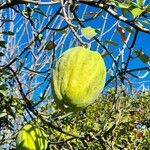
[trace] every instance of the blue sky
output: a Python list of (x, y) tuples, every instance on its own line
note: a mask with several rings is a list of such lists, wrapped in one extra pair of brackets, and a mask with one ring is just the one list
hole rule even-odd
[[(109, 45), (108, 50), (112, 52), (115, 58), (118, 54), (119, 50), (122, 48), (123, 44), (120, 35), (116, 32), (113, 31), (117, 28), (114, 27), (114, 28), (102, 37), (101, 42), (103, 42), (106, 40), (110, 40), (110, 39), (113, 33), (114, 35), (112, 41), (118, 43), (118, 46), (115, 46)], [(140, 50), (142, 47), (143, 52), (148, 55), (150, 56), (150, 35), (140, 32), (134, 48), (136, 50)], [(104, 11), (103, 16), (99, 16), (98, 18), (88, 22), (83, 23), (85, 27), (90, 26), (101, 31), (102, 29), (103, 24), (104, 20), (103, 18), (106, 14)], [(138, 59), (134, 59), (129, 63), (129, 67), (130, 69), (147, 66), (147, 65), (143, 63)], [(116, 23), (116, 19), (115, 19), (111, 16), (109, 14), (106, 22), (106, 26), (104, 30), (105, 33), (108, 29), (109, 29)], [(36, 23), (36, 30), (40, 29), (41, 22), (43, 21), (43, 16), (37, 13), (36, 12), (33, 16), (34, 20)], [(57, 11), (59, 7), (57, 6), (52, 7), (48, 11), (48, 7), (44, 6), (40, 6), (39, 8), (46, 14), (46, 12), (49, 12), (50, 16), (54, 16), (52, 15)], [(14, 30), (15, 34), (17, 34), (16, 38), (20, 37), (23, 31), (24, 27), (21, 27), (22, 25), (23, 19), (15, 26)], [(69, 48), (69, 42), (73, 35), (71, 32), (66, 39), (63, 47), (63, 51), (64, 51)], [(100, 10), (97, 8), (91, 7), (87, 7), (86, 14), (87, 15), (83, 17), (85, 18), (89, 18), (88, 13), (93, 12), (97, 12)], [(85, 5), (81, 5), (78, 10), (77, 13), (78, 17), (82, 18), (83, 14), (85, 11)], [(108, 56), (104, 58), (106, 65), (108, 69), (111, 67), (112, 63), (112, 59)], [(150, 75), (147, 75), (146, 78), (135, 81), (135, 86), (137, 89), (140, 85), (141, 84), (137, 84), (136, 85), (137, 81), (146, 81), (150, 80)], [(45, 85), (41, 86), (37, 91), (36, 89), (35, 95), (39, 95), (40, 94), (37, 94), (42, 92), (45, 86)], [(96, 50), (97, 44), (93, 42), (94, 43), (90, 46), (92, 50)], [(10, 17), (11, 17), (9, 12), (8, 14), (8, 10), (5, 10), (3, 14), (9, 18)], [(24, 33), (24, 35), (21, 40), (21, 43), (25, 43), (27, 40)], [(17, 15), (17, 16), (13, 22), (17, 22), (21, 17), (24, 18), (20, 15)], [(55, 38), (58, 38), (62, 36), (61, 32), (56, 34)], [(57, 57), (59, 57), (60, 52), (60, 48), (58, 48), (56, 52)], [(123, 55), (128, 56), (129, 49), (125, 49), (125, 54)], [(149, 88), (150, 82), (144, 82), (145, 86)], [(44, 18), (43, 26), (47, 23), (48, 19)], [(121, 23), (119, 25), (123, 27), (128, 25), (124, 23), (119, 22)], [(133, 36), (132, 35), (131, 38), (129, 42), (129, 46), (133, 40)], [(4, 28), (9, 29), (10, 27), (11, 26), (7, 24)], [(101, 54), (102, 51), (102, 47), (97, 48)], [(42, 32), (44, 38), (47, 34), (47, 32)], [(88, 42), (92, 42), (90, 41), (94, 39), (88, 40), (84, 38), (82, 39), (87, 41)], [(44, 78), (38, 78), (38, 81), (43, 81)], [(32, 28), (28, 27), (29, 32), (29, 36)], [(27, 62), (29, 62), (31, 58), (31, 57), (32, 56), (28, 57)], [(23, 45), (19, 47), (22, 49), (26, 46), (24, 45)], [(99, 39), (100, 31), (96, 37)], [(42, 70), (47, 69), (48, 66), (45, 66)], [(65, 21), (61, 24), (64, 26), (66, 24)], [(50, 55), (51, 52), (46, 52), (44, 53)], [(56, 24), (59, 23), (60, 19), (58, 19)], [(20, 27), (21, 28), (19, 32), (17, 32)], [(126, 33), (126, 37), (128, 35), (127, 31)], [(143, 71), (141, 75), (145, 73)], [(107, 79), (109, 79), (109, 76), (107, 76)], [(22, 58), (25, 56), (23, 54)], [(148, 15), (148, 19), (150, 19), (149, 17)], [(81, 32), (78, 33), (81, 34)], [(8, 40), (7, 37), (6, 40)], [(127, 57), (124, 58), (127, 59)], [(27, 65), (30, 66), (30, 65), (31, 64)], [(36, 19), (38, 18), (39, 20)], [(135, 74), (137, 73), (136, 71)]]
[[(15, 26), (13, 30), (16, 35), (15, 37), (12, 37), (12, 41), (8, 41), (11, 39), (6, 36), (4, 38), (8, 44), (14, 44), (13, 47), (10, 52), (15, 51), (16, 49), (16, 54), (22, 50), (26, 45), (27, 39), (26, 40), (26, 35), (24, 34), (20, 41), (20, 43), (18, 43), (18, 40), (21, 36), (24, 31), (24, 27), (22, 24), (24, 20), (22, 16), (18, 14), (15, 18), (14, 23), (18, 22)], [(111, 51), (115, 58), (117, 56), (119, 51), (122, 47), (123, 43), (120, 36), (117, 32), (115, 34), (114, 32), (115, 28), (113, 28), (113, 29), (102, 37), (101, 42), (105, 42), (103, 41), (108, 40), (111, 38), (112, 34), (114, 34), (112, 41), (118, 43), (118, 46), (111, 46), (111, 44), (108, 48), (110, 52)], [(142, 48), (143, 52), (149, 56), (150, 56), (150, 35), (140, 32), (138, 36), (138, 38), (134, 47), (135, 50), (139, 50)], [(36, 78), (38, 82), (43, 82), (45, 83), (38, 88), (39, 89), (36, 89), (34, 93), (32, 98), (37, 101), (38, 100), (41, 93), (47, 88), (47, 84), (49, 84), (49, 81), (44, 82), (44, 78), (44, 77), (40, 76), (40, 75)], [(101, 31), (104, 19), (100, 15), (98, 18), (88, 22), (84, 23), (84, 27), (90, 26)], [(138, 89), (142, 84), (143, 81), (145, 81), (144, 84), (146, 88), (150, 89), (150, 76), (149, 74), (143, 79), (131, 79), (134, 83), (134, 87)], [(129, 64), (129, 69), (133, 69), (141, 67), (145, 67), (148, 65), (143, 63), (138, 59), (133, 59)], [(106, 29), (105, 27), (104, 32), (111, 28), (116, 22), (116, 21), (117, 20), (110, 16), (108, 16), (106, 24)], [(35, 13), (33, 16), (36, 22), (40, 24), (36, 26), (36, 31), (40, 29), (41, 22), (43, 21), (43, 16), (39, 14)], [(46, 6), (42, 6), (41, 9), (44, 13), (48, 12), (51, 16), (57, 11), (58, 7), (58, 6), (53, 7), (53, 11), (52, 13), (50, 8), (47, 12), (48, 8)], [(67, 48), (68, 50), (70, 40), (73, 35), (70, 33), (66, 39), (63, 48), (64, 52)], [(113, 62), (111, 58), (108, 56), (104, 58), (104, 59), (107, 69), (111, 67)], [(5, 10), (3, 11), (3, 15), (7, 18), (11, 19), (12, 15), (12, 11), (9, 9), (10, 10)], [(85, 5), (81, 5), (77, 13), (77, 14), (81, 18), (85, 8)], [(91, 12), (95, 12), (99, 11), (99, 9), (92, 7), (88, 7), (87, 9), (87, 13)], [(31, 55), (29, 55), (25, 62), (30, 64), (26, 65), (29, 69), (31, 65), (29, 62), (33, 59)], [(6, 23), (4, 28), (3, 29), (7, 30), (11, 30), (11, 25), (8, 23)], [(96, 50), (97, 45), (98, 44), (94, 43), (90, 46), (92, 50)], [(127, 59), (128, 54), (129, 50), (125, 48), (125, 59)], [(60, 49), (59, 47), (56, 51), (56, 55), (58, 58), (60, 53)], [(48, 19), (44, 18), (43, 26), (47, 23)], [(49, 65), (45, 65), (45, 67), (43, 67), (43, 70), (47, 70), (49, 67)], [(45, 54), (51, 56), (49, 55), (53, 52), (45, 51), (44, 55)], [(29, 36), (31, 36), (31, 28), (29, 27), (28, 26)], [(62, 36), (62, 34), (58, 33), (55, 38), (58, 38)], [(6, 58), (8, 64), (10, 57), (9, 53)], [(137, 76), (141, 76), (145, 74), (145, 71), (143, 71)], [(44, 31), (43, 35), (44, 39), (48, 33)], [(133, 39), (133, 35), (129, 41), (129, 45), (130, 45)], [(97, 48), (101, 54), (102, 51), (102, 47)], [(124, 23), (120, 23), (121, 26), (128, 26)], [(30, 83), (29, 82), (26, 77), (22, 78), (27, 81), (26, 83)], [(17, 44), (20, 46), (17, 50), (16, 45)], [(89, 42), (94, 39), (89, 40), (83, 39)], [(61, 25), (66, 25), (65, 21)], [(98, 33), (97, 38), (99, 38), (100, 33)], [(150, 3), (150, 0), (148, 0), (145, 2)], [(109, 79), (109, 75), (107, 75), (107, 80)], [(149, 19), (150, 21), (150, 14), (147, 19)], [(25, 58), (24, 54), (21, 58)], [(40, 19), (37, 22), (36, 18)], [(58, 18), (58, 24), (60, 20)], [(35, 49), (31, 49), (36, 51), (36, 47)], [(6, 49), (6, 52), (8, 52), (8, 49)], [(139, 72), (135, 72), (136, 75)], [(106, 16), (106, 13), (102, 13), (105, 14)], [(85, 17), (88, 18), (88, 16)], [(22, 45), (20, 45), (21, 42)], [(47, 94), (50, 95), (50, 93)], [(18, 20), (21, 19), (20, 21)], [(127, 31), (126, 34), (127, 36)], [(41, 62), (43, 61), (42, 59)], [(24, 71), (22, 74), (23, 75)]]
[[(115, 34), (114, 31), (116, 28), (114, 27), (113, 29), (104, 36), (102, 37), (101, 41), (104, 42), (105, 40), (109, 40), (111, 37), (113, 33), (114, 35), (114, 36), (112, 40), (113, 41), (119, 44), (117, 45), (119, 46), (111, 46), (111, 45), (107, 48), (112, 52), (113, 52), (114, 57), (117, 57), (119, 51), (122, 47), (124, 43), (122, 41), (120, 35), (116, 32)], [(150, 35), (140, 32), (138, 36), (138, 38), (134, 47), (135, 50), (140, 50), (142, 47), (143, 52), (149, 56), (150, 56), (150, 52), (149, 54), (150, 48), (150, 42), (149, 44), (150, 39)], [(100, 15), (97, 19), (94, 19), (91, 21), (83, 23), (85, 27), (90, 26), (96, 29), (100, 29), (101, 31), (104, 20)], [(146, 64), (145, 64), (138, 59), (133, 59), (129, 64), (129, 69), (133, 69), (141, 67), (145, 67), (148, 65)], [(111, 28), (116, 22), (116, 18), (115, 20), (112, 16), (108, 15), (108, 16), (105, 29), (104, 28), (104, 32)], [(139, 88), (140, 85), (141, 87), (141, 82), (144, 81), (149, 81), (150, 79), (150, 75), (147, 75), (146, 78), (142, 79), (134, 79), (130, 80), (134, 82), (134, 88)], [(113, 61), (112, 60), (108, 55), (105, 59), (104, 57), (104, 59), (108, 70), (111, 66)], [(82, 18), (84, 10), (86, 6), (85, 5), (81, 5), (79, 8), (79, 10), (77, 12), (78, 17)], [(69, 34), (68, 37), (65, 42), (65, 47), (64, 45), (63, 50), (64, 52), (67, 48), (68, 50), (69, 43), (72, 36), (72, 34)], [(98, 12), (99, 10), (99, 9), (92, 7), (88, 7), (86, 11), (87, 13), (92, 12)], [(126, 47), (124, 55), (126, 57), (124, 58), (126, 61), (129, 51)], [(95, 50), (97, 45), (98, 44), (94, 43), (91, 45), (91, 49), (94, 50)], [(150, 83), (150, 82), (144, 82), (145, 87), (149, 89)], [(119, 25), (123, 27), (130, 27), (126, 24), (121, 22), (120, 23)], [(131, 35), (131, 37), (128, 43), (129, 43), (129, 47), (130, 46), (133, 39), (133, 35)], [(57, 56), (58, 58), (59, 56), (60, 52), (59, 48), (56, 52)], [(145, 74), (145, 71), (142, 71), (139, 75), (141, 76)], [(102, 48), (100, 47), (99, 46), (99, 50), (100, 54), (102, 52)], [(85, 16), (84, 18), (89, 18), (89, 16)], [(99, 34), (101, 33), (98, 33), (97, 38), (99, 38)], [(126, 31), (125, 35), (127, 36), (128, 34)], [(92, 39), (90, 40), (85, 40), (89, 42), (92, 40)], [(109, 78), (109, 74), (107, 77), (107, 81)], [(107, 13), (103, 13), (104, 17), (106, 14)], [(67, 24), (64, 21), (63, 25)], [(60, 34), (58, 34), (58, 37), (62, 35)], [(135, 76), (137, 73), (139, 72), (135, 72)], [(75, 22), (74, 22), (75, 24), (77, 23)], [(134, 30), (133, 30), (134, 32), (136, 31)], [(139, 81), (139, 85), (138, 83)]]

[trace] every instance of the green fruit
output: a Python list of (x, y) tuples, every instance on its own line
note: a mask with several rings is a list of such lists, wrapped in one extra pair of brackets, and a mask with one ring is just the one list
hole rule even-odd
[(41, 129), (35, 126), (36, 125), (29, 124), (27, 125), (25, 125), (19, 132), (16, 139), (16, 149), (19, 150), (45, 150), (47, 146), (47, 138), (45, 132)]
[(53, 71), (52, 82), (52, 92), (56, 103), (62, 110), (69, 111), (77, 111), (85, 107), (94, 102), (94, 101), (98, 96), (104, 87), (106, 74), (106, 69), (105, 64), (101, 55), (97, 52), (92, 51), (88, 49), (78, 46), (79, 47), (71, 48), (68, 50), (59, 58)]

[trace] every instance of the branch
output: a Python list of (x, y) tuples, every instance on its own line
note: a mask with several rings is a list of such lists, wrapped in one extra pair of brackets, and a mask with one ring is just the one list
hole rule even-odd
[(2, 67), (4, 69), (8, 68), (10, 66), (24, 54), (36, 40), (37, 39), (39, 34), (43, 33), (45, 30), (45, 29), (49, 28), (48, 27), (59, 13), (61, 10), (61, 8), (59, 8), (55, 14), (54, 14), (43, 28), (42, 30), (41, 28), (41, 30), (37, 32), (37, 34), (30, 42), (23, 50), (20, 54), (8, 63), (7, 65), (3, 66), (0, 65), (0, 67)]
[(126, 18), (122, 16), (120, 16), (114, 11), (108, 6), (110, 5), (95, 2), (91, 1), (83, 0), (79, 0), (80, 3), (83, 3), (91, 6), (100, 8), (104, 10), (110, 14), (112, 16), (118, 20), (119, 20), (133, 27), (137, 30), (145, 33), (150, 34), (150, 30), (145, 28), (142, 28), (135, 24), (133, 21), (129, 20)]
[(60, 0), (47, 2), (40, 2), (37, 0), (16, 0), (18, 1), (14, 0), (16, 1), (11, 0), (11, 2), (0, 3), (0, 10), (3, 9), (9, 8), (15, 6), (13, 5), (25, 4), (29, 3), (37, 5), (44, 5), (42, 6), (49, 5), (54, 5), (60, 3)]
[(54, 129), (55, 130), (59, 131), (60, 132), (75, 138), (82, 138), (82, 136), (75, 135), (71, 133), (69, 133), (65, 131), (61, 128), (57, 126), (55, 126), (50, 120), (50, 122), (46, 120), (40, 115), (39, 114), (39, 113), (33, 106), (30, 100), (30, 98), (29, 100), (23, 90), (21, 82), (20, 82), (18, 77), (17, 76), (15, 71), (10, 67), (7, 68), (12, 72), (12, 74), (13, 76), (16, 81), (16, 83), (17, 83), (19, 87), (19, 91), (24, 101), (25, 101), (26, 107), (27, 108), (36, 116), (40, 118), (42, 122), (43, 122), (47, 125)]
[(64, 0), (60, 0), (63, 14), (64, 19), (66, 22), (68, 26), (74, 35), (82, 45), (88, 45), (86, 43), (82, 41), (82, 40), (78, 35), (76, 30), (74, 29), (77, 28), (77, 26), (73, 24), (72, 24), (71, 20), (72, 20), (67, 14), (65, 7), (67, 5), (62, 1)]
[(127, 72), (125, 73), (129, 73), (139, 71), (143, 70), (148, 71), (150, 71), (150, 67), (144, 67), (142, 68), (137, 68), (125, 71)]
[(137, 40), (138, 34), (138, 30), (136, 30), (134, 37), (134, 38), (131, 45), (129, 49), (129, 53), (127, 61), (124, 69), (124, 73), (126, 73), (128, 67), (131, 57), (133, 49), (134, 46)]

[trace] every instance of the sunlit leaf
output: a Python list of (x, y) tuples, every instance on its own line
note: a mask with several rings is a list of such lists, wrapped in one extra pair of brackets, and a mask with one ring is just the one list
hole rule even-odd
[(1, 118), (8, 115), (7, 114), (6, 112), (2, 112), (0, 115), (0, 119)]
[(31, 11), (29, 11), (29, 9), (32, 10), (28, 7), (27, 9), (22, 11), (22, 15), (27, 18), (29, 18), (27, 17), (31, 15)]
[(127, 3), (119, 3), (118, 1), (117, 5), (121, 8), (124, 8), (128, 9), (131, 5)]
[(88, 39), (90, 39), (97, 35), (96, 29), (93, 28), (89, 26), (89, 27), (84, 28), (83, 27), (81, 31), (83, 36), (87, 38)]
[(113, 6), (125, 9), (129, 9), (131, 5), (130, 2), (126, 3), (125, 4), (122, 0), (122, 2), (116, 1), (111, 0), (111, 5), (113, 5)]
[(144, 11), (139, 8), (135, 8), (131, 10), (132, 15), (135, 17), (140, 16), (143, 12)]
[(41, 34), (38, 35), (38, 40), (41, 42), (43, 39), (43, 35)]
[(4, 95), (2, 96), (7, 96), (7, 92), (4, 90), (0, 90), (0, 93)]

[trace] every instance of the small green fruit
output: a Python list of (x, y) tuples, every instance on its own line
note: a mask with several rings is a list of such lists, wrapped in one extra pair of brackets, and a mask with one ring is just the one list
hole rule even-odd
[(62, 110), (69, 111), (77, 111), (85, 107), (94, 102), (94, 101), (98, 96), (104, 87), (106, 75), (106, 69), (105, 64), (102, 57), (101, 56), (98, 52), (92, 51), (83, 47), (77, 46), (79, 47), (71, 48), (68, 50), (59, 58), (53, 71), (52, 82), (52, 92), (56, 103)]
[(35, 126), (36, 125), (29, 124), (27, 125), (25, 125), (19, 132), (16, 139), (16, 150), (45, 150), (47, 146), (47, 138), (45, 132), (41, 129)]

